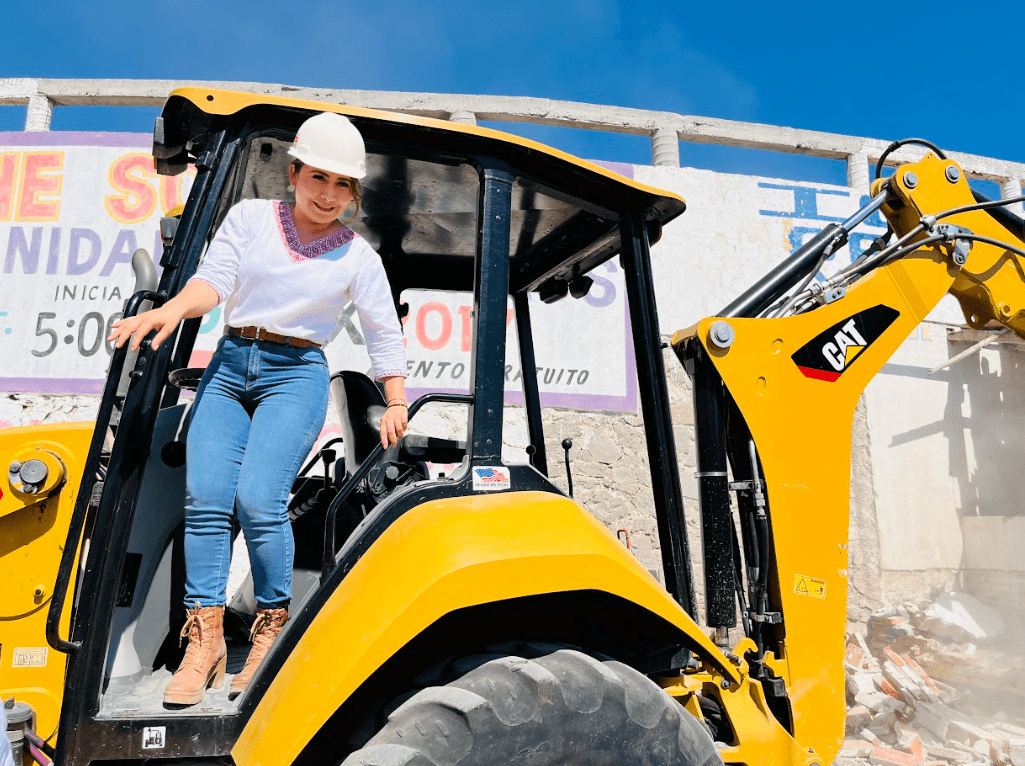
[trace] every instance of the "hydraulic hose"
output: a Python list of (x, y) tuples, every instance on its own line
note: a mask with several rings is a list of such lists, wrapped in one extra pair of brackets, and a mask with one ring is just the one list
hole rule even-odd
[(924, 146), (930, 149), (941, 159), (947, 159), (945, 153), (934, 144), (924, 139), (916, 138), (907, 138), (892, 143), (883, 151), (878, 160), (875, 167), (875, 174), (876, 178), (881, 177), (881, 172), (886, 158), (893, 152), (902, 146), (915, 144)]
[(751, 625), (748, 613), (746, 599), (744, 592), (742, 558), (740, 546), (736, 531), (734, 529), (733, 542), (734, 570), (735, 580), (735, 589), (741, 617), (744, 634), (749, 637), (751, 636)]

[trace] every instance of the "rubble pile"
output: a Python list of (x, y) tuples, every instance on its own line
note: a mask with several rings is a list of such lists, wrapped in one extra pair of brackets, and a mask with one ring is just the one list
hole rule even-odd
[(1025, 658), (1000, 651), (993, 640), (1001, 636), (1003, 627), (998, 615), (971, 597), (960, 594), (944, 594), (935, 601), (884, 608), (872, 614), (867, 624), (867, 635), (850, 634), (846, 647), (845, 665), (848, 709), (845, 740), (837, 762), (853, 761), (881, 766), (942, 766), (964, 764), (974, 766), (1025, 766)]

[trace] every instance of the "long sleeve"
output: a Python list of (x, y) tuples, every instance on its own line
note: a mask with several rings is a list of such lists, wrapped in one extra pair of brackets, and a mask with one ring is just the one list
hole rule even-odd
[(405, 376), (407, 369), (404, 342), (399, 321), (396, 313), (388, 280), (379, 255), (371, 251), (350, 285), (349, 296), (356, 307), (367, 342), (368, 351), (377, 379), (393, 376)]
[(219, 303), (223, 303), (235, 288), (241, 257), (247, 243), (249, 228), (247, 219), (248, 207), (245, 201), (232, 207), (228, 212), (209, 247), (201, 264), (194, 276), (188, 281), (199, 280), (211, 286), (218, 293)]

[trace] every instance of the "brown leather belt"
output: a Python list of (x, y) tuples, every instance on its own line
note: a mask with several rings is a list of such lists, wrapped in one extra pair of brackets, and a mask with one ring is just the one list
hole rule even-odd
[(240, 327), (226, 327), (225, 331), (227, 335), (253, 340), (265, 341), (300, 348), (320, 348), (321, 344), (306, 339), (273, 333), (261, 328), (253, 326)]

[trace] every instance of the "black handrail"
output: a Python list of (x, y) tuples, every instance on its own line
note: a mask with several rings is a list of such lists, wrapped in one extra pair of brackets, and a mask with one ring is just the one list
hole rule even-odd
[[(80, 539), (95, 483), (102, 447), (113, 410), (122, 371), (129, 349), (129, 342), (113, 352), (91, 442), (59, 567), (46, 621), (46, 638), (49, 645), (57, 651), (69, 654), (78, 650), (81, 642), (66, 641), (59, 636), (59, 625), (80, 544)], [(162, 305), (168, 296), (163, 292), (139, 291), (129, 298), (122, 317), (134, 316), (144, 301), (152, 301), (154, 306)]]
[[(325, 532), (322, 562), (321, 582), (325, 581), (335, 565), (335, 548), (336, 516), (343, 503), (375, 464), (385, 449), (379, 442), (368, 456), (345, 484), (339, 493), (332, 501), (328, 509), (325, 520)], [(408, 420), (412, 419), (422, 406), (435, 402), (443, 402), (473, 404), (474, 396), (467, 394), (430, 393), (420, 397), (409, 407)]]

